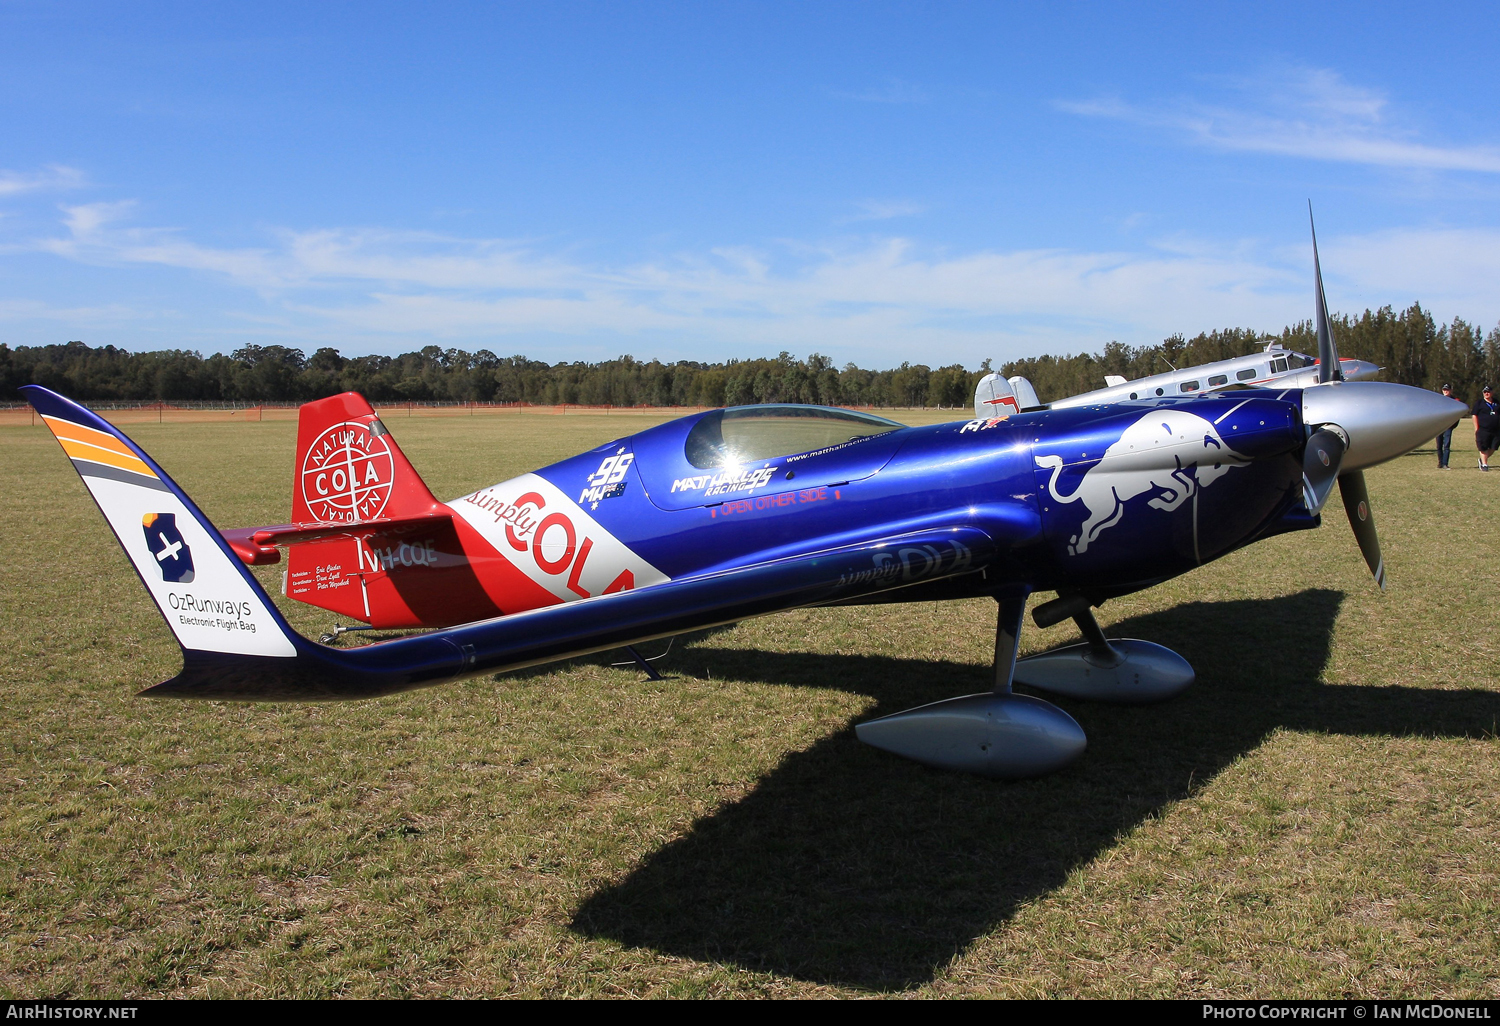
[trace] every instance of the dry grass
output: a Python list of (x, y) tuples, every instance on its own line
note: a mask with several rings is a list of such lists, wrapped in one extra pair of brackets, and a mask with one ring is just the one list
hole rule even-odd
[[(1275, 539), (1101, 611), (1113, 631), (1170, 643), (1196, 665), (1200, 682), (1177, 700), (1148, 710), (1067, 703), (1092, 740), (1080, 764), (1045, 780), (1008, 785), (928, 771), (857, 744), (850, 725), (868, 715), (984, 688), (995, 614), (982, 602), (790, 612), (695, 638), (669, 655), (662, 684), (598, 659), (347, 706), (278, 706), (144, 701), (132, 694), (176, 672), (177, 650), (55, 443), (39, 428), (1, 428), (5, 559), (0, 561), (0, 696), (9, 726), (0, 750), (0, 992), (7, 996), (801, 995), (805, 994), (1499, 996), (1500, 704), (1489, 597), (1499, 474), (1435, 470), (1427, 452), (1370, 473), (1392, 591), (1374, 591), (1345, 524)], [(295, 424), (141, 425), (132, 432), (223, 526), (284, 520)], [(654, 421), (575, 417), (415, 419), (392, 427), (438, 495), (458, 495)], [(1024, 637), (1033, 651), (1069, 640), (1060, 628)], [(315, 632), (332, 618), (296, 605), (295, 622)]]

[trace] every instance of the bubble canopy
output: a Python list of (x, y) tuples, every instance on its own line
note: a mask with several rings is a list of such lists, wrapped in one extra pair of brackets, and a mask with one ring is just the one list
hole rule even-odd
[(901, 424), (877, 416), (839, 408), (791, 404), (768, 404), (724, 409), (707, 414), (692, 428), (685, 441), (685, 457), (694, 468), (710, 469), (814, 451), (864, 437), (883, 434), (902, 428)]

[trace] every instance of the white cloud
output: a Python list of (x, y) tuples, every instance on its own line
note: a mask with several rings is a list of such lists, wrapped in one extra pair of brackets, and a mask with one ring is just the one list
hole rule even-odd
[[(1221, 243), (1183, 235), (1159, 237), (1143, 248), (1113, 251), (1045, 249), (953, 253), (899, 237), (723, 248), (616, 265), (590, 264), (532, 243), (367, 229), (274, 232), (263, 247), (218, 248), (197, 243), (178, 230), (129, 226), (130, 204), (94, 204), (64, 208), (65, 234), (34, 246), (67, 259), (103, 266), (151, 265), (208, 275), (261, 298), (262, 317), (331, 345), (352, 337), (400, 346), (440, 337), (499, 348), (504, 337), (570, 340), (571, 345), (631, 347), (643, 339), (653, 355), (821, 350), (868, 362), (919, 358), (931, 364), (1098, 348), (1111, 338), (1144, 345), (1173, 333), (1237, 326), (1274, 330), (1310, 315), (1310, 256), (1302, 245), (1272, 250), (1256, 242)], [(1500, 272), (1500, 231), (1407, 229), (1360, 237), (1329, 237), (1322, 248), (1330, 298), (1341, 311), (1421, 299), (1441, 315), (1458, 314), (1490, 323), (1499, 315), (1492, 283)]]
[(1230, 91), (1245, 98), (1237, 105), (1217, 105), (1194, 101), (1136, 105), (1117, 98), (1059, 102), (1059, 108), (1079, 115), (1110, 119), (1182, 133), (1201, 144), (1228, 151), (1267, 153), (1308, 159), (1418, 170), (1440, 170), (1500, 173), (1500, 147), (1443, 145), (1419, 141), (1417, 131), (1392, 111), (1392, 104), (1382, 92), (1349, 84), (1338, 73), (1325, 69), (1290, 68), (1256, 78), (1230, 81)]
[(0, 170), (0, 196), (4, 196), (47, 189), (65, 189), (80, 186), (86, 181), (81, 171), (62, 165), (50, 165), (42, 171), (29, 173)]
[(125, 218), (135, 206), (134, 201), (123, 201), (114, 203), (104, 202), (62, 207), (64, 224), (75, 239), (82, 240), (97, 234), (99, 230), (111, 222)]
[(409, 287), (493, 289), (574, 288), (580, 282), (579, 270), (507, 240), (468, 240), (439, 234), (374, 230), (322, 230), (277, 233), (275, 246), (230, 249), (208, 247), (189, 241), (179, 229), (120, 226), (136, 205), (128, 201), (62, 207), (68, 236), (41, 241), (38, 247), (59, 255), (90, 262), (110, 264), (148, 264), (219, 273), (242, 285), (269, 291), (334, 285), (343, 282), (382, 282)]
[[(1321, 247), (1325, 277), (1329, 277), (1329, 268), (1337, 268), (1336, 280), (1369, 299), (1368, 304), (1404, 306), (1419, 299), (1425, 307), (1450, 317), (1455, 315), (1490, 323), (1500, 314), (1495, 308), (1494, 283), (1500, 279), (1500, 232), (1487, 229), (1413, 229), (1405, 228), (1334, 241)], [(1358, 308), (1363, 309), (1367, 301), (1358, 300)], [(1337, 305), (1333, 292), (1329, 303)], [(1346, 310), (1356, 304), (1345, 302)]]

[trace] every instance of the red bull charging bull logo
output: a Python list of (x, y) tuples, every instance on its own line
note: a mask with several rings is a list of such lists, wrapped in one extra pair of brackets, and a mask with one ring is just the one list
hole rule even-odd
[(308, 508), (318, 521), (331, 523), (365, 521), (378, 517), (389, 499), (393, 481), (393, 457), (384, 437), (387, 433), (379, 420), (369, 424), (351, 421), (335, 425), (322, 432), (309, 448), (300, 471), (299, 485)]
[(1109, 446), (1098, 463), (1088, 469), (1070, 494), (1058, 490), (1058, 479), (1067, 462), (1062, 455), (1042, 455), (1033, 457), (1037, 468), (1052, 471), (1044, 486), (1053, 500), (1064, 505), (1082, 501), (1088, 515), (1067, 546), (1070, 555), (1083, 555), (1104, 531), (1118, 524), (1126, 513), (1126, 503), (1142, 495), (1152, 494), (1146, 505), (1167, 512), (1175, 511), (1187, 500), (1234, 468), (1250, 462), (1230, 448), (1213, 423), (1183, 410), (1169, 409), (1150, 412), (1126, 429), (1115, 443)]

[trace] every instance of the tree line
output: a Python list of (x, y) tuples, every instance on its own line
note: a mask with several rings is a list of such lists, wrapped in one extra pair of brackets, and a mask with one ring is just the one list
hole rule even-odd
[(774, 359), (731, 360), (725, 363), (640, 361), (630, 356), (599, 362), (548, 363), (523, 356), (499, 357), (488, 351), (470, 352), (433, 346), (398, 356), (343, 357), (335, 348), (321, 348), (308, 358), (301, 350), (279, 346), (247, 346), (227, 355), (176, 350), (136, 353), (110, 346), (94, 348), (76, 340), (63, 345), (9, 348), (0, 343), (0, 382), (8, 399), (21, 384), (38, 383), (79, 400), (224, 400), (262, 402), (308, 401), (345, 391), (358, 391), (374, 402), (479, 402), (637, 406), (716, 406), (774, 402), (896, 407), (969, 405), (979, 377), (990, 369), (987, 362), (977, 374), (957, 365), (935, 368), (907, 363), (889, 370), (865, 370), (851, 363), (840, 369), (819, 353), (799, 360), (784, 352)]
[[(866, 370), (850, 362), (838, 369), (828, 357), (815, 353), (802, 360), (783, 352), (773, 359), (731, 360), (723, 363), (639, 361), (629, 356), (595, 363), (546, 361), (431, 346), (403, 355), (345, 357), (330, 347), (312, 353), (281, 346), (247, 346), (226, 355), (177, 350), (138, 352), (74, 341), (56, 345), (12, 348), (0, 342), (0, 396), (15, 400), (19, 385), (37, 383), (81, 400), (298, 402), (354, 390), (377, 402), (482, 402), (635, 406), (717, 406), (767, 402), (886, 407), (968, 407), (979, 378), (991, 370), (990, 360), (971, 371), (958, 364), (935, 368), (909, 363), (887, 370)], [(1473, 400), (1483, 382), (1500, 378), (1500, 326), (1487, 333), (1461, 319), (1439, 326), (1418, 303), (1398, 313), (1388, 306), (1356, 317), (1337, 315), (1332, 324), (1341, 354), (1384, 366), (1383, 379), (1435, 389), (1446, 380), (1460, 397)], [(1189, 339), (1177, 334), (1154, 346), (1133, 347), (1110, 341), (1100, 353), (1033, 357), (1003, 364), (1001, 374), (1029, 377), (1043, 402), (1102, 387), (1106, 373), (1130, 378), (1257, 352), (1272, 340), (1306, 353), (1317, 353), (1312, 323), (1303, 321), (1275, 335), (1244, 329), (1214, 330)]]

